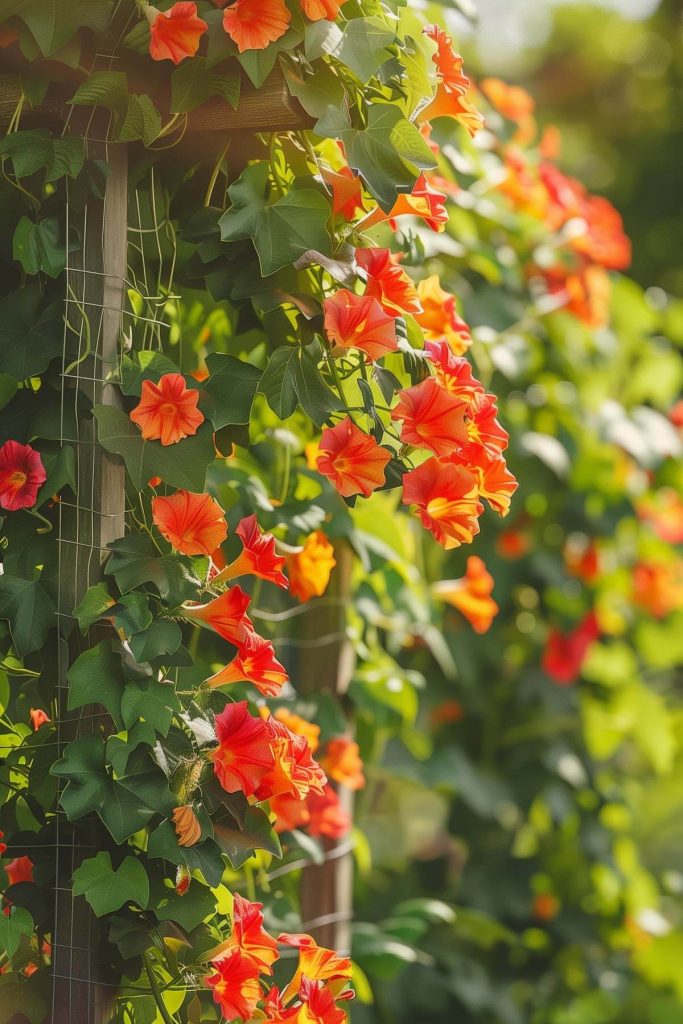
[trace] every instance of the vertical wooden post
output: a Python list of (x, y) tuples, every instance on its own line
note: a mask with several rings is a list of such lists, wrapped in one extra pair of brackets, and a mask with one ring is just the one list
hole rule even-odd
[[(353, 648), (346, 635), (346, 607), (350, 598), (353, 552), (347, 542), (335, 544), (336, 566), (324, 599), (319, 603), (313, 602), (304, 618), (304, 641), (299, 660), (299, 676), (302, 692), (310, 692), (328, 689), (340, 697), (346, 692), (353, 672), (354, 660)], [(338, 840), (324, 839), (326, 859), (322, 865), (311, 865), (302, 872), (301, 895), (302, 919), (307, 924), (305, 930), (313, 935), (319, 944), (343, 952), (350, 952), (352, 915), (353, 857), (347, 837)], [(353, 806), (353, 793), (346, 787), (338, 785), (337, 790), (342, 806), (351, 818)]]
[[(89, 415), (81, 416), (76, 403), (78, 391), (92, 403), (115, 404), (118, 390), (107, 381), (118, 368), (127, 261), (127, 147), (109, 145), (90, 155), (105, 158), (110, 170), (103, 199), (89, 198), (80, 223), (70, 225), (73, 233), (81, 236), (81, 249), (66, 271), (67, 339), (78, 336), (77, 357), (71, 358), (72, 344), (65, 345), (62, 387), (63, 409), (76, 408), (77, 435), (62, 440), (76, 449), (77, 497), (73, 505), (60, 508), (60, 578), (59, 611), (65, 623), (88, 588), (100, 578), (107, 543), (124, 534), (125, 494), (125, 468), (121, 462), (108, 456), (97, 444), (95, 423)], [(86, 857), (93, 856), (101, 846), (99, 821), (91, 820), (86, 827), (71, 827), (60, 811), (57, 818), (55, 927), (53, 937), (53, 1000), (50, 1024), (106, 1024), (111, 1016), (115, 986), (98, 957), (99, 923), (83, 899), (74, 899), (70, 888), (73, 872)], [(76, 628), (72, 629), (67, 651), (60, 649), (58, 740), (60, 756), (67, 742), (98, 730), (106, 720), (99, 705), (69, 713), (65, 663), (78, 655), (80, 639)]]

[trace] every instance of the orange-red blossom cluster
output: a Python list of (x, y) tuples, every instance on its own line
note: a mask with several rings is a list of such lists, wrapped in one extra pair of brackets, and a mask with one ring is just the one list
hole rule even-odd
[[(276, 939), (263, 928), (262, 904), (250, 902), (239, 894), (234, 895), (232, 935), (213, 954), (211, 962), (214, 971), (206, 980), (225, 1020), (249, 1021), (255, 1017), (276, 1024), (343, 1024), (347, 1015), (338, 1004), (354, 997), (349, 985), (352, 970), (351, 961), (329, 949), (318, 946), (310, 935), (282, 933)], [(278, 945), (298, 950), (297, 967), (289, 983), (282, 989), (272, 983), (273, 965), (280, 957)]]

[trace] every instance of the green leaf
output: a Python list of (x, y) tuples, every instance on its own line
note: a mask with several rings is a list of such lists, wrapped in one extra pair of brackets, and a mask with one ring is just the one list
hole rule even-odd
[[(127, 790), (153, 812), (163, 814), (170, 814), (177, 801), (169, 788), (166, 777), (147, 749), (140, 745), (129, 754), (126, 752), (127, 744), (118, 737), (112, 737), (107, 745), (107, 755), (119, 770), (125, 758), (125, 769), (121, 771), (117, 770), (117, 788), (123, 791)], [(120, 744), (122, 749), (117, 750)]]
[(206, 57), (196, 56), (191, 60), (185, 60), (174, 70), (171, 79), (171, 112), (184, 113), (192, 110), (214, 95), (220, 96), (236, 110), (239, 100), (241, 79), (238, 68), (225, 68), (220, 69), (208, 67)]
[(343, 408), (342, 403), (323, 380), (317, 366), (320, 349), (314, 344), (305, 348), (298, 346), (283, 346), (277, 349), (271, 357), (259, 385), (259, 391), (264, 394), (270, 407), (281, 419), (287, 419), (299, 404), (317, 425), (322, 425), (332, 412)]
[(13, 642), (18, 654), (22, 657), (44, 646), (50, 628), (56, 625), (56, 606), (40, 582), (6, 575), (0, 575), (0, 619), (8, 619)]
[(395, 42), (396, 34), (381, 18), (375, 17), (366, 18), (353, 18), (347, 23), (340, 42), (334, 54), (365, 83), (377, 73), (377, 69), (388, 57), (387, 48)]
[(66, 175), (75, 179), (83, 168), (85, 159), (85, 148), (83, 139), (75, 137), (51, 137), (47, 131), (40, 129), (13, 133), (0, 140), (0, 155), (7, 155), (11, 161), (16, 178), (30, 177), (44, 166), (46, 173), (46, 182), (53, 182)]
[(231, 814), (227, 811), (213, 819), (214, 833), (216, 840), (236, 870), (250, 858), (255, 849), (262, 849), (278, 857), (282, 856), (281, 844), (265, 811), (258, 807), (250, 807), (246, 811), (243, 825), (239, 827)]
[(128, 903), (134, 903), (144, 910), (149, 900), (149, 882), (144, 868), (140, 860), (128, 855), (117, 869), (113, 869), (109, 853), (101, 852), (94, 857), (86, 860), (73, 873), (73, 892), (75, 896), (83, 895), (95, 913), (99, 917), (117, 910)]
[(115, 576), (119, 589), (125, 593), (145, 583), (152, 583), (157, 589), (165, 602), (175, 606), (186, 600), (196, 599), (197, 591), (206, 580), (209, 564), (208, 558), (177, 555), (160, 556), (151, 538), (141, 534), (132, 534), (111, 543), (108, 548), (113, 552), (104, 573)]
[(126, 142), (141, 139), (145, 145), (150, 145), (158, 136), (161, 129), (161, 115), (148, 95), (143, 94), (139, 95), (130, 93), (126, 73), (119, 71), (97, 71), (91, 73), (87, 79), (81, 84), (70, 101), (73, 105), (102, 106), (113, 114), (112, 137), (115, 141)]
[(147, 595), (139, 592), (133, 592), (122, 596), (111, 612), (113, 623), (117, 631), (127, 637), (131, 637), (148, 628), (152, 621), (152, 615), (149, 609)]
[(98, 438), (105, 450), (122, 456), (134, 485), (139, 491), (144, 488), (151, 477), (159, 475), (165, 483), (178, 488), (185, 488), (195, 492), (203, 492), (205, 485), (207, 468), (215, 457), (212, 426), (208, 421), (202, 424), (196, 434), (170, 446), (163, 446), (160, 441), (144, 441), (139, 429), (122, 410), (109, 406), (98, 406), (93, 409), (98, 425)]
[(140, 720), (147, 721), (161, 736), (166, 736), (170, 727), (174, 712), (180, 710), (180, 704), (171, 682), (161, 682), (154, 679), (144, 682), (127, 682), (121, 701), (121, 713), (124, 726), (128, 729)]
[(134, 657), (140, 663), (148, 662), (161, 657), (174, 654), (180, 646), (182, 639), (180, 627), (174, 622), (170, 620), (156, 620), (144, 631), (131, 636), (129, 644)]
[[(121, 361), (121, 385), (123, 392), (127, 395), (141, 395), (142, 385), (145, 380), (150, 380), (157, 382), (165, 373), (178, 373), (179, 369), (175, 363), (157, 351), (151, 350), (145, 350), (134, 353), (130, 356), (124, 355)], [(191, 385), (197, 387), (196, 381)]]
[(216, 906), (216, 900), (209, 889), (196, 879), (192, 879), (189, 890), (181, 897), (172, 886), (158, 886), (157, 891), (153, 892), (149, 907), (156, 915), (159, 921), (174, 921), (186, 930), (191, 931), (201, 923), (206, 918), (215, 914)]
[(13, 258), (20, 263), (24, 272), (32, 276), (42, 272), (55, 279), (64, 269), (66, 260), (64, 240), (61, 236), (61, 227), (57, 217), (47, 217), (36, 223), (24, 215), (19, 221), (15, 230), (13, 240)]
[[(345, 95), (343, 84), (328, 65), (320, 62), (313, 75), (304, 76), (300, 71), (298, 65), (294, 66), (283, 62), (283, 70), (289, 91), (301, 104), (308, 114), (316, 118), (322, 118), (329, 106), (342, 107)], [(312, 23), (311, 28), (320, 23)]]
[(116, 605), (115, 599), (111, 597), (105, 584), (100, 582), (87, 590), (82, 600), (74, 610), (74, 614), (83, 633), (95, 622), (101, 618)]
[(212, 421), (216, 430), (228, 425), (248, 424), (255, 394), (262, 374), (260, 370), (247, 362), (226, 354), (212, 353), (205, 360), (210, 377), (203, 383), (199, 406), (205, 416)]
[(18, 385), (17, 381), (4, 372), (0, 372), (0, 410), (5, 408), (12, 399), (16, 393)]
[(93, 735), (78, 739), (68, 744), (61, 759), (51, 769), (51, 775), (68, 780), (61, 794), (60, 803), (71, 822), (92, 811), (96, 811), (116, 842), (120, 843), (143, 827), (153, 815), (153, 810), (122, 786), (117, 785), (108, 772), (105, 757), (106, 747), (102, 738)]
[(91, 29), (94, 33), (103, 33), (109, 24), (112, 8), (110, 0), (69, 0), (68, 5), (61, 0), (0, 0), (0, 23), (13, 16), (21, 18), (32, 34), (43, 54), (48, 56), (65, 46), (83, 28)]
[(0, 364), (4, 372), (18, 381), (41, 374), (62, 350), (62, 332), (61, 313), (57, 304), (41, 310), (42, 292), (39, 285), (31, 284), (0, 299)]
[(118, 728), (124, 727), (120, 712), (120, 706), (125, 680), (120, 656), (112, 648), (112, 641), (104, 640), (81, 654), (67, 672), (67, 680), (69, 684), (68, 709), (73, 710), (92, 704), (103, 704), (112, 716)]
[[(396, 200), (397, 192), (411, 191), (421, 170), (435, 167), (434, 155), (416, 126), (405, 118), (397, 106), (386, 103), (373, 103), (368, 106), (368, 122), (366, 128), (359, 130), (342, 124), (340, 114), (331, 108), (335, 123), (329, 123), (329, 130), (333, 136), (339, 134), (344, 144), (350, 166), (361, 174), (371, 192), (384, 210), (390, 210)], [(317, 130), (328, 135), (328, 127), (318, 124)]]
[(0, 915), (0, 950), (4, 951), (10, 960), (18, 948), (23, 935), (29, 937), (33, 934), (34, 924), (32, 916), (26, 909), (10, 906), (9, 915)]
[(22, 1022), (27, 1020), (34, 1024), (40, 1024), (47, 1018), (51, 997), (51, 986), (47, 972), (40, 971), (28, 977), (12, 972), (0, 977), (0, 1024), (14, 1024), (18, 1020)]
[(51, 499), (53, 495), (58, 494), (64, 486), (69, 486), (76, 494), (76, 457), (74, 448), (69, 445), (64, 445), (55, 453), (41, 455), (43, 463), (47, 473), (47, 479), (38, 494), (35, 507), (40, 508), (43, 504)]
[(329, 202), (321, 193), (311, 188), (292, 189), (273, 203), (268, 203), (266, 197), (270, 165), (262, 161), (247, 168), (229, 190), (232, 206), (220, 219), (221, 237), (225, 242), (248, 238), (253, 239), (263, 276), (267, 276), (294, 262), (304, 253), (312, 248), (327, 255), (331, 255), (331, 240), (327, 228), (331, 213)]
[(192, 847), (180, 847), (172, 823), (166, 820), (150, 834), (148, 844), (148, 856), (163, 858), (176, 865), (185, 865), (191, 870), (199, 870), (209, 885), (213, 887), (217, 886), (221, 880), (224, 866), (220, 848), (214, 840), (208, 838)]

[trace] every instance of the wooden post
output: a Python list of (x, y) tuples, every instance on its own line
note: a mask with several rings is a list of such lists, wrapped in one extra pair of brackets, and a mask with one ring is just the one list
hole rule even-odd
[[(327, 689), (341, 697), (346, 693), (353, 671), (354, 661), (353, 648), (346, 635), (346, 607), (350, 598), (353, 552), (347, 542), (340, 542), (335, 545), (336, 566), (325, 596), (318, 604), (314, 600), (304, 618), (304, 639), (298, 663), (299, 678), (302, 692), (309, 693)], [(321, 865), (311, 865), (303, 870), (301, 885), (301, 910), (306, 932), (310, 932), (319, 944), (343, 952), (350, 952), (353, 897), (353, 856), (347, 836), (339, 840), (325, 839), (323, 844), (327, 860)], [(342, 806), (351, 818), (353, 806), (353, 794), (346, 786), (336, 786)]]
[[(118, 369), (127, 259), (127, 151), (125, 146), (108, 145), (95, 155), (106, 160), (110, 170), (103, 199), (92, 197), (86, 204), (82, 222), (68, 226), (81, 237), (81, 250), (66, 271), (67, 339), (78, 337), (76, 358), (72, 358), (73, 344), (66, 343), (63, 365), (62, 396), (64, 409), (74, 408), (78, 390), (94, 403), (116, 403), (117, 389), (106, 381)], [(50, 1024), (104, 1024), (110, 1019), (116, 987), (98, 956), (99, 923), (83, 899), (72, 897), (71, 880), (75, 867), (103, 847), (103, 829), (94, 817), (85, 825), (71, 826), (60, 811), (57, 820), (55, 927), (53, 937), (53, 1000)], [(125, 492), (125, 467), (121, 461), (110, 457), (97, 444), (95, 424), (90, 416), (76, 415), (77, 435), (62, 440), (76, 449), (77, 497), (72, 505), (60, 506), (59, 536), (60, 572), (59, 611), (65, 623), (89, 586), (99, 580), (108, 542), (124, 534)], [(65, 667), (60, 669), (58, 733), (59, 754), (70, 740), (106, 728), (105, 709), (97, 705), (75, 713), (69, 711)], [(60, 648), (60, 666), (75, 659), (82, 643), (74, 623), (66, 652)]]

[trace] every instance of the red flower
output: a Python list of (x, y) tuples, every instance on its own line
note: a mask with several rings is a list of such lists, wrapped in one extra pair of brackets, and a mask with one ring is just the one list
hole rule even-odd
[(29, 714), (30, 720), (34, 731), (37, 731), (42, 725), (51, 721), (51, 719), (43, 709), (39, 709), (31, 708)]
[(4, 834), (1, 830), (0, 833), (0, 855), (4, 854), (5, 853), (7, 849), (7, 845), (3, 842), (2, 841), (4, 838)]
[(271, 43), (279, 39), (287, 32), (291, 19), (291, 14), (282, 0), (238, 0), (224, 11), (223, 28), (236, 44), (240, 53), (249, 50), (263, 50)]
[(346, 835), (351, 829), (351, 820), (349, 814), (342, 806), (334, 789), (329, 784), (325, 786), (322, 794), (312, 793), (307, 798), (306, 805), (309, 817), (307, 832), (314, 837), (325, 837), (337, 840)]
[(48, 477), (39, 454), (31, 446), (22, 444), (15, 440), (7, 440), (0, 449), (0, 507), (10, 512), (31, 507), (35, 504), (39, 490)]
[(478, 490), (475, 477), (461, 466), (440, 463), (437, 458), (431, 458), (417, 468), (405, 474), (403, 481), (403, 504), (416, 506), (416, 512), (422, 523), (447, 550), (470, 542), (479, 531), (478, 517), (483, 513), (483, 507), (478, 498)]
[(264, 696), (275, 696), (289, 677), (286, 670), (276, 659), (272, 642), (254, 633), (248, 637), (236, 656), (228, 665), (207, 680), (208, 686), (215, 687), (245, 681), (251, 682)]
[(308, 799), (301, 799), (291, 794), (281, 794), (271, 798), (269, 802), (270, 809), (276, 818), (274, 829), (278, 834), (283, 832), (301, 828), (306, 826), (311, 818), (308, 809)]
[(161, 12), (153, 6), (145, 5), (144, 10), (150, 24), (150, 55), (156, 61), (168, 59), (177, 64), (187, 57), (196, 55), (199, 45), (199, 40), (208, 27), (206, 22), (197, 16), (197, 7), (195, 2), (177, 2), (167, 11)]
[(466, 575), (458, 580), (442, 581), (434, 585), (433, 592), (438, 599), (453, 606), (469, 621), (475, 632), (482, 634), (488, 631), (499, 610), (498, 606), (491, 596), (494, 586), (494, 581), (481, 558), (472, 555), (467, 559)]
[(325, 774), (317, 762), (312, 758), (311, 749), (306, 736), (291, 732), (283, 722), (271, 716), (264, 722), (271, 736), (271, 749), (273, 757), (273, 768), (263, 776), (255, 793), (257, 800), (265, 800), (280, 794), (290, 794), (299, 798), (305, 798), (311, 790), (322, 794), (326, 779)]
[(450, 37), (436, 25), (428, 25), (423, 32), (437, 43), (437, 50), (432, 59), (437, 69), (438, 86), (435, 97), (427, 107), (420, 111), (420, 121), (427, 121), (440, 116), (451, 116), (461, 122), (473, 137), (482, 126), (484, 119), (467, 98), (470, 87), (470, 80), (462, 73), (463, 59), (453, 51)]
[(470, 410), (468, 422), (468, 434), (471, 441), (487, 448), (494, 457), (508, 447), (509, 436), (497, 419), (498, 411), (495, 396), (486, 393), (482, 394), (477, 393), (474, 397)]
[(577, 577), (589, 584), (593, 583), (599, 576), (601, 571), (600, 560), (600, 553), (595, 541), (581, 535), (573, 534), (568, 538), (563, 551), (565, 566), (568, 573)]
[(4, 866), (5, 871), (10, 885), (17, 884), (23, 882), (34, 882), (33, 871), (34, 864), (29, 857), (25, 855), (14, 859)]
[(275, 548), (275, 539), (271, 533), (261, 533), (255, 514), (241, 520), (235, 531), (243, 545), (243, 550), (236, 560), (226, 567), (215, 577), (214, 582), (231, 579), (246, 574), (253, 575), (274, 583), (283, 588), (288, 588), (288, 581), (282, 570), (285, 563), (285, 557), (277, 555)]
[(164, 537), (174, 549), (186, 555), (210, 555), (227, 537), (227, 525), (221, 506), (208, 494), (197, 494), (182, 489), (169, 497), (156, 496), (152, 501), (152, 515), (153, 521)]
[(550, 630), (542, 661), (543, 670), (559, 685), (565, 686), (574, 683), (577, 679), (589, 648), (599, 638), (599, 628), (595, 614), (591, 611), (582, 620), (575, 629), (564, 635), (556, 627)]
[(297, 969), (282, 995), (284, 1003), (299, 992), (304, 977), (311, 982), (324, 982), (331, 994), (337, 998), (351, 980), (352, 974), (351, 960), (328, 948), (319, 946), (310, 935), (298, 933), (283, 933), (278, 936), (278, 943), (300, 950)]
[(206, 982), (213, 990), (213, 998), (220, 1008), (222, 1014), (227, 1021), (241, 1020), (246, 1021), (251, 1019), (258, 1003), (262, 999), (263, 994), (259, 980), (259, 966), (251, 957), (243, 956), (239, 950), (235, 950), (231, 955), (213, 963), (217, 973), (207, 977)]
[(262, 904), (250, 901), (235, 892), (233, 906), (233, 923), (231, 935), (211, 958), (214, 963), (222, 961), (225, 954), (229, 955), (236, 951), (244, 958), (251, 960), (260, 973), (272, 974), (272, 965), (279, 957), (277, 949), (278, 942), (263, 929)]
[(199, 393), (196, 389), (187, 389), (183, 376), (179, 373), (169, 373), (162, 376), (157, 384), (149, 380), (143, 381), (141, 401), (130, 414), (130, 419), (139, 426), (145, 440), (161, 440), (161, 445), (168, 446), (196, 433), (198, 428), (204, 421), (204, 416), (197, 408)]
[(348, 788), (354, 790), (362, 789), (365, 785), (365, 778), (363, 772), (363, 762), (360, 756), (358, 744), (347, 737), (343, 736), (331, 739), (327, 745), (324, 757), (321, 758), (320, 763), (329, 777), (336, 782), (344, 785)]
[(518, 486), (517, 480), (509, 470), (503, 456), (491, 446), (485, 446), (478, 442), (473, 442), (459, 449), (448, 461), (462, 466), (476, 476), (480, 498), (485, 499), (497, 514), (504, 516), (508, 514), (512, 497)]
[(364, 212), (364, 203), (360, 178), (347, 166), (343, 166), (336, 171), (326, 168), (321, 169), (321, 175), (324, 181), (332, 190), (332, 208), (334, 217), (341, 214), (346, 221), (352, 221), (358, 212)]
[(433, 230), (441, 232), (448, 220), (448, 213), (445, 204), (446, 196), (440, 192), (430, 189), (425, 174), (420, 174), (416, 181), (411, 193), (400, 193), (390, 212), (386, 214), (379, 206), (360, 222), (363, 230), (382, 222), (389, 221), (393, 228), (396, 217), (404, 215), (411, 215), (421, 218)]
[(409, 313), (418, 313), (423, 310), (418, 294), (410, 277), (400, 265), (395, 262), (389, 249), (367, 248), (356, 250), (356, 262), (365, 272), (367, 276), (365, 295), (376, 299), (387, 313), (393, 317)]
[(371, 296), (359, 296), (347, 289), (341, 289), (332, 297), (323, 302), (325, 332), (331, 343), (333, 355), (343, 354), (347, 349), (354, 348), (364, 352), (369, 360), (374, 361), (389, 353), (397, 350), (397, 342), (395, 318), (384, 311), (379, 302)]
[(212, 753), (214, 771), (222, 787), (229, 793), (242, 791), (248, 797), (255, 793), (262, 779), (273, 768), (273, 755), (271, 749), (271, 732), (264, 720), (249, 713), (247, 701), (229, 704), (215, 719), (218, 746)]
[(392, 420), (403, 420), (400, 436), (404, 443), (428, 449), (438, 456), (445, 457), (451, 454), (455, 448), (467, 442), (468, 434), (465, 422), (466, 404), (443, 389), (435, 378), (429, 378), (402, 391), (398, 394), (398, 401), (391, 413)]
[(425, 350), (434, 366), (436, 378), (443, 388), (451, 394), (471, 406), (477, 396), (485, 393), (482, 385), (473, 375), (471, 366), (467, 359), (463, 357), (456, 356), (447, 342), (443, 340), (437, 341), (425, 340)]
[(306, 538), (302, 550), (289, 555), (286, 561), (290, 582), (290, 594), (303, 603), (315, 596), (322, 596), (327, 588), (332, 571), (336, 564), (333, 545), (322, 531), (315, 531)]
[(431, 24), (424, 27), (423, 33), (435, 42), (437, 47), (432, 59), (437, 71), (437, 80), (444, 85), (448, 92), (465, 93), (471, 86), (470, 80), (462, 73), (463, 59), (453, 51), (451, 37), (436, 24)]
[(385, 482), (385, 469), (391, 458), (390, 452), (378, 444), (374, 438), (364, 433), (347, 417), (332, 428), (327, 428), (323, 432), (320, 444), (321, 453), (317, 459), (317, 467), (320, 473), (326, 476), (344, 498), (361, 493), (366, 497)]
[(300, 5), (303, 12), (310, 20), (314, 21), (323, 20), (333, 21), (337, 19), (341, 7), (347, 0), (300, 0)]
[[(296, 1021), (300, 1024), (346, 1024), (348, 1017), (345, 1011), (336, 1005), (334, 996), (330, 989), (321, 982), (315, 982), (306, 977), (302, 976), (298, 995), (303, 1005), (297, 1011)], [(350, 990), (347, 996), (352, 996)]]
[(238, 647), (243, 644), (254, 631), (253, 624), (246, 613), (252, 599), (238, 586), (234, 586), (218, 597), (203, 605), (183, 605), (183, 615), (190, 620), (198, 621), (211, 628), (228, 641)]

